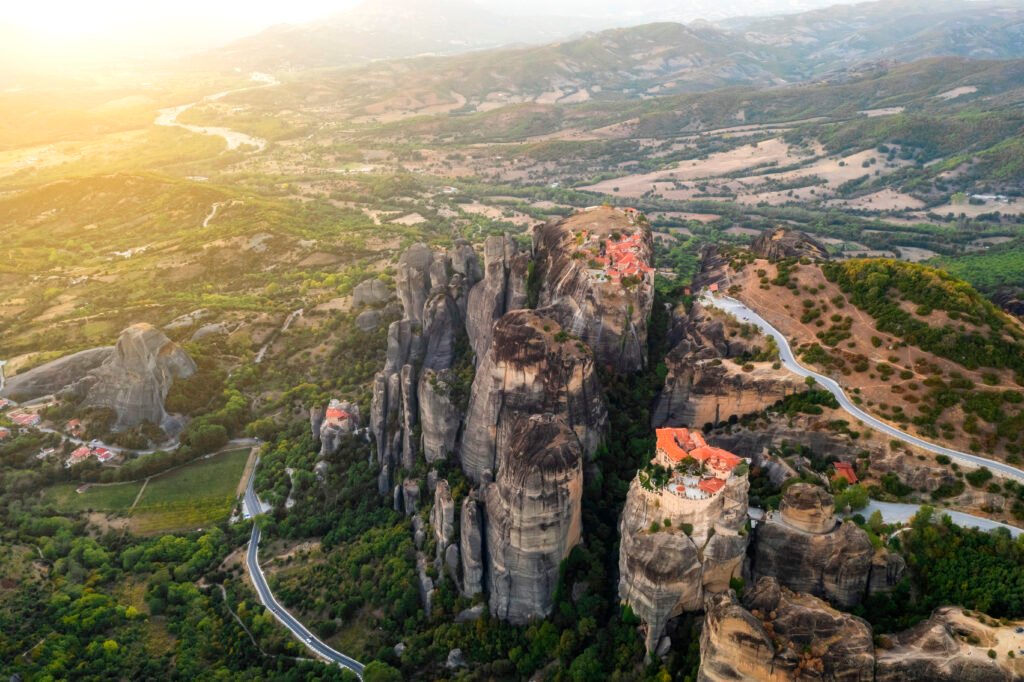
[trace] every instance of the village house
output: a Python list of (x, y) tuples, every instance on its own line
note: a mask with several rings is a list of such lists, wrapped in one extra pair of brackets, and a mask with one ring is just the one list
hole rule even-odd
[(65, 431), (70, 435), (74, 436), (78, 436), (82, 429), (82, 425), (80, 420), (76, 418), (68, 421), (65, 426)]
[(850, 485), (858, 483), (858, 477), (857, 477), (853, 467), (850, 463), (839, 461), (833, 463), (833, 467), (835, 471), (833, 479), (837, 479), (841, 478), (846, 480)]
[(23, 427), (29, 427), (38, 425), (42, 418), (37, 414), (18, 411), (9, 414), (9, 418), (17, 425)]
[(4, 398), (0, 398), (0, 410), (3, 410), (12, 405), (12, 402), (8, 399)]
[(92, 444), (88, 445), (83, 445), (75, 449), (65, 462), (65, 469), (86, 461), (90, 456), (94, 456), (100, 463), (105, 463), (111, 460), (117, 456), (116, 452), (105, 447), (97, 445)]
[(4, 440), (10, 437), (11, 433), (10, 429), (4, 427), (0, 427), (0, 440)]

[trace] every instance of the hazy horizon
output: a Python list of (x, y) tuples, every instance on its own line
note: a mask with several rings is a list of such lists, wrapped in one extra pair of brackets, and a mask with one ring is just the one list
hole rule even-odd
[[(0, 32), (5, 44), (0, 55), (12, 60), (15, 55), (40, 68), (64, 66), (68, 57), (85, 57), (98, 63), (111, 58), (163, 59), (214, 48), (280, 24), (302, 24), (340, 13), (363, 4), (363, 0), (296, 0), (287, 3), (271, 2), (247, 3), (240, 0), (226, 0), (215, 3), (186, 0), (156, 6), (123, 0), (96, 0), (90, 3), (70, 3), (65, 0), (43, 0), (0, 10)], [(526, 0), (511, 7), (497, 0), (458, 0), (462, 3), (473, 4), (499, 15), (530, 15), (580, 19), (579, 25), (566, 24), (566, 35), (577, 31), (627, 26), (655, 21), (719, 20), (733, 16), (775, 14), (801, 11), (838, 4), (854, 4), (860, 0), (769, 0), (763, 3), (752, 0), (697, 1), (682, 3), (660, 0), (599, 0), (593, 3), (582, 0), (560, 0), (556, 3)]]

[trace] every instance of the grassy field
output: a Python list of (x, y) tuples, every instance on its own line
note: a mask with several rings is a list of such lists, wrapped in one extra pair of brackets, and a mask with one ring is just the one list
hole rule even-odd
[(203, 460), (151, 480), (132, 515), (132, 529), (139, 533), (156, 533), (196, 529), (221, 520), (228, 515), (236, 499), (236, 489), (249, 454), (249, 448), (222, 453), (208, 460)]
[(135, 499), (142, 485), (141, 483), (125, 483), (121, 484), (102, 486), (92, 486), (81, 494), (74, 492), (80, 484), (63, 484), (52, 486), (44, 491), (44, 499), (62, 511), (75, 512), (89, 511), (118, 512), (124, 512), (129, 508)]
[[(131, 528), (135, 533), (149, 534), (191, 530), (218, 522), (228, 515), (236, 500), (236, 491), (249, 455), (249, 448), (225, 452), (196, 462), (150, 480), (139, 502), (131, 513)], [(143, 483), (126, 483), (107, 486), (93, 486), (81, 494), (75, 492), (77, 484), (63, 484), (50, 487), (44, 493), (45, 499), (61, 511), (76, 512), (92, 510), (127, 515)]]

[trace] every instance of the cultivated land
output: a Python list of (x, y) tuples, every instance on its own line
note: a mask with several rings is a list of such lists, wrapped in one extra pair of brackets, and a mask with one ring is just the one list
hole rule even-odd
[(62, 484), (48, 488), (44, 493), (44, 500), (61, 511), (72, 512), (92, 510), (130, 518), (129, 526), (135, 533), (148, 534), (193, 530), (221, 521), (227, 517), (235, 503), (238, 487), (250, 454), (250, 448), (227, 451), (189, 464), (168, 473), (150, 478), (143, 489), (142, 482), (90, 486), (82, 493), (76, 493), (77, 484)]

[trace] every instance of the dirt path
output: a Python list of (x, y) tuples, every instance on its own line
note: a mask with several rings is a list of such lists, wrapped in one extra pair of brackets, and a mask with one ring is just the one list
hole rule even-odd
[(244, 494), (248, 481), (256, 464), (260, 447), (259, 445), (254, 445), (251, 450), (238, 485), (236, 491), (236, 496), (240, 497)]
[(144, 481), (137, 495), (129, 509), (127, 510), (126, 515), (130, 516), (141, 499), (148, 484), (152, 477), (147, 477)]

